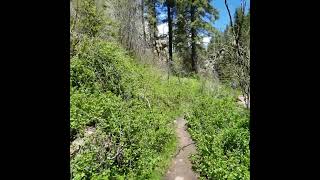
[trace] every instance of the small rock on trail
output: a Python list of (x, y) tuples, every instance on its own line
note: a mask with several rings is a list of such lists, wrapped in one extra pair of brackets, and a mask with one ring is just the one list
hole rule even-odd
[[(179, 118), (175, 121), (176, 125), (176, 132), (178, 137), (179, 143), (178, 153), (173, 159), (169, 169), (166, 174), (164, 178), (166, 180), (194, 180), (198, 179), (199, 176), (192, 170), (192, 165), (189, 159), (190, 154), (194, 154), (196, 153), (196, 149), (194, 143), (191, 138), (189, 134), (186, 130), (186, 120), (182, 118)], [(183, 146), (184, 148), (179, 151)]]

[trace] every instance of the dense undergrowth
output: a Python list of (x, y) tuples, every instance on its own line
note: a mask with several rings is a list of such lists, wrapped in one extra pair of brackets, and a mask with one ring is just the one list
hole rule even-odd
[(249, 152), (249, 115), (248, 111), (244, 109), (234, 102), (234, 99), (227, 95), (224, 97), (222, 96), (215, 98), (208, 96), (201, 96), (196, 99), (193, 104), (193, 112), (188, 116), (186, 118), (189, 123), (189, 131), (192, 137), (197, 143), (198, 154), (192, 158), (194, 166), (201, 176), (210, 179), (249, 179), (249, 167), (250, 163)]
[[(232, 94), (220, 85), (214, 85), (209, 87), (198, 78), (178, 78), (173, 76), (168, 80), (165, 74), (153, 67), (137, 63), (117, 44), (97, 40), (95, 41), (88, 41), (84, 48), (76, 55), (71, 58), (71, 121), (71, 143), (73, 147), (75, 141), (80, 138), (83, 142), (71, 156), (71, 171), (72, 179), (160, 179), (168, 166), (172, 155), (176, 149), (176, 137), (174, 132), (173, 119), (185, 113), (189, 124), (189, 130), (196, 143), (199, 154), (193, 158), (196, 170), (204, 177), (219, 179), (249, 179), (249, 116), (247, 111), (237, 105)], [(87, 135), (88, 127), (96, 129), (91, 135)]]
[[(71, 59), (71, 141), (81, 138), (86, 142), (71, 158), (71, 171), (73, 179), (121, 179), (125, 178), (142, 179), (159, 179), (170, 161), (170, 156), (175, 150), (176, 139), (174, 134), (172, 120), (183, 112), (182, 102), (186, 102), (198, 86), (196, 80), (186, 80), (182, 78), (180, 82), (176, 77), (171, 77), (169, 81), (160, 72), (153, 68), (138, 64), (116, 44), (99, 41), (89, 44), (87, 49)], [(85, 132), (88, 127), (93, 127), (97, 130), (90, 136), (85, 136)]]

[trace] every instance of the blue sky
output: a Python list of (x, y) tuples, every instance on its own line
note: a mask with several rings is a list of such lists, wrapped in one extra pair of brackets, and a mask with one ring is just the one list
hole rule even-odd
[[(214, 22), (213, 26), (217, 28), (218, 30), (223, 31), (225, 28), (228, 23), (229, 25), (229, 18), (227, 10), (224, 3), (224, 0), (214, 0), (211, 2), (214, 8), (215, 7), (219, 12), (219, 19)], [(228, 5), (231, 12), (232, 17), (233, 16), (235, 12), (235, 9), (241, 5), (241, 0), (228, 0)], [(246, 0), (246, 9), (247, 11), (250, 6), (250, 0)]]
[[(224, 0), (211, 0), (211, 4), (219, 11), (219, 19), (214, 22), (213, 26), (217, 28), (218, 30), (223, 31), (224, 31), (227, 24), (229, 24), (229, 18), (227, 10), (224, 3)], [(238, 6), (239, 8), (241, 4), (241, 0), (228, 0), (228, 5), (231, 12), (232, 17), (234, 16), (235, 10)], [(159, 14), (158, 18), (162, 20), (162, 19), (166, 19), (167, 15), (166, 13), (163, 13)], [(250, 6), (250, 0), (245, 0), (246, 2), (246, 10), (247, 12)], [(158, 8), (159, 12), (160, 11), (162, 10)], [(164, 8), (163, 10), (165, 10)]]
[[(221, 31), (221, 32), (225, 30), (227, 24), (229, 24), (229, 16), (223, 0), (211, 0), (212, 5), (219, 11), (219, 19), (214, 22), (213, 25), (216, 28)], [(235, 10), (238, 6), (239, 8), (241, 4), (241, 0), (228, 0), (228, 5), (231, 12), (232, 17), (234, 16)], [(162, 23), (160, 22), (158, 26), (158, 30), (160, 34), (167, 34), (168, 32), (168, 27), (167, 23)], [(161, 13), (161, 11), (164, 13), (158, 14), (160, 15), (158, 17), (160, 21), (165, 19), (167, 18), (167, 14), (163, 12), (166, 9), (159, 9), (158, 7), (158, 9)], [(203, 37), (202, 42), (206, 44), (210, 42), (211, 37)], [(245, 0), (246, 2), (246, 13), (247, 13), (250, 6), (250, 0)]]

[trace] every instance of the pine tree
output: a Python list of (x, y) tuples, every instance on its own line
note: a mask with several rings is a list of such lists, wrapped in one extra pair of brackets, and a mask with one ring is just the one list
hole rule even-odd
[(190, 2), (185, 0), (176, 0), (176, 13), (175, 20), (176, 20), (174, 32), (174, 36), (173, 43), (176, 51), (178, 55), (182, 58), (184, 67), (187, 71), (191, 71), (191, 61), (190, 56), (191, 52), (190, 50), (191, 40), (189, 35), (190, 33)]
[(192, 0), (191, 9), (190, 8), (191, 20), (191, 59), (192, 71), (197, 72), (196, 63), (196, 38), (197, 34), (196, 29), (196, 11), (195, 0)]
[[(201, 46), (199, 45), (204, 35), (206, 36), (211, 35), (214, 31), (212, 24), (218, 17), (218, 12), (212, 5), (209, 0), (194, 0), (190, 1), (186, 0), (177, 0), (177, 24), (176, 22), (177, 27), (176, 41), (178, 51), (186, 51), (190, 45), (191, 52), (189, 54), (191, 67), (191, 71), (197, 72), (197, 67), (199, 63), (198, 51), (201, 50)], [(178, 44), (180, 39), (189, 39), (182, 41), (185, 45)]]
[(156, 42), (158, 38), (157, 21), (157, 14), (156, 7), (158, 2), (156, 1), (158, 0), (147, 0), (147, 11), (148, 13), (147, 20), (149, 24), (149, 31), (150, 41), (152, 45), (153, 50), (158, 54), (160, 53), (158, 51), (157, 53)]
[(171, 10), (174, 4), (173, 0), (166, 0), (167, 12), (168, 26), (169, 40), (168, 44), (169, 50), (169, 61), (168, 59), (169, 69), (171, 72), (172, 68), (172, 62), (173, 64), (172, 59), (172, 38), (173, 34), (172, 29), (173, 24), (172, 23), (172, 14)]

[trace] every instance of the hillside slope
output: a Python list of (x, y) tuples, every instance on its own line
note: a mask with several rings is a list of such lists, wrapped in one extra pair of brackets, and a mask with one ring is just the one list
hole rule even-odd
[(199, 154), (193, 158), (194, 167), (202, 177), (209, 177), (221, 179), (249, 179), (249, 113), (235, 102), (233, 93), (226, 88), (198, 77), (190, 78), (179, 78), (172, 76), (168, 81), (166, 75), (156, 68), (138, 63), (131, 57), (117, 44), (97, 40), (91, 41), (75, 56), (71, 60), (71, 107), (70, 116), (71, 129), (70, 150), (72, 179), (160, 179), (164, 174), (176, 149), (177, 141), (174, 129), (173, 120), (178, 116), (185, 114), (188, 121), (189, 131), (196, 144)]

